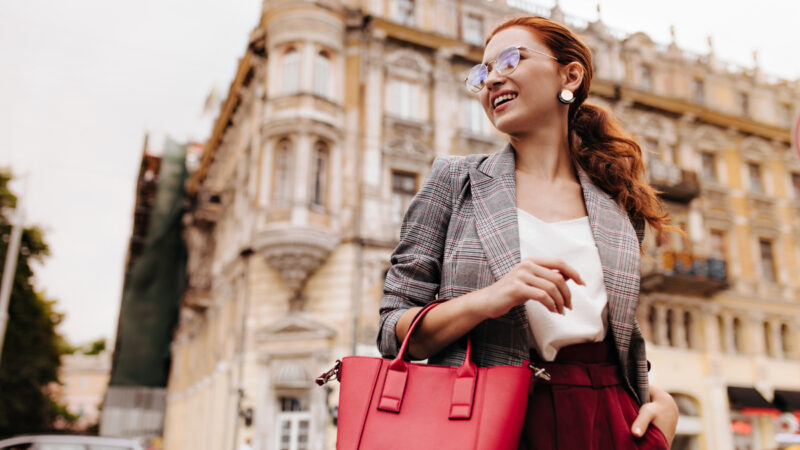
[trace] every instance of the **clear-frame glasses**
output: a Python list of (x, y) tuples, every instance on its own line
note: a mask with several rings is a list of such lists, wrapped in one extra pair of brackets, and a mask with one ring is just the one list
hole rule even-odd
[(471, 68), (465, 81), (468, 90), (474, 93), (479, 92), (484, 86), (489, 73), (492, 67), (501, 75), (508, 75), (514, 71), (518, 65), (520, 60), (520, 50), (522, 49), (526, 51), (539, 54), (550, 58), (558, 62), (557, 57), (520, 45), (516, 45), (508, 47), (501, 51), (495, 59), (484, 64), (478, 64)]

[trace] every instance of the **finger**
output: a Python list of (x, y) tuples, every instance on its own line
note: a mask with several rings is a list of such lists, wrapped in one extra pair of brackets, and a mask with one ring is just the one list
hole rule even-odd
[(572, 309), (571, 292), (566, 283), (566, 278), (559, 272), (538, 265), (534, 271), (535, 275), (545, 278), (554, 284), (560, 292), (563, 302), (564, 307)]
[(642, 437), (655, 416), (652, 406), (646, 403), (640, 408), (639, 413), (637, 417), (634, 421), (632, 425), (631, 430), (634, 435), (638, 437)]
[(536, 301), (540, 303), (547, 308), (550, 312), (556, 312), (557, 310), (555, 303), (551, 297), (543, 290), (539, 288), (526, 284), (523, 288), (523, 295), (528, 298), (532, 300)]
[(578, 284), (585, 286), (585, 282), (577, 271), (560, 258), (544, 257), (530, 257), (535, 264), (545, 267), (549, 269), (558, 270), (562, 273), (562, 275), (574, 281)]
[(525, 283), (539, 290), (547, 297), (548, 301), (554, 305), (554, 307), (551, 311), (564, 315), (564, 300), (559, 290), (555, 284), (546, 279), (528, 273), (522, 274), (522, 276)]

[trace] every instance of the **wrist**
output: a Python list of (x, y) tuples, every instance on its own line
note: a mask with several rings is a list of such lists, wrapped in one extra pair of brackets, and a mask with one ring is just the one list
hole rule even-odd
[(488, 308), (487, 307), (488, 298), (486, 288), (476, 290), (465, 296), (465, 306), (467, 314), (472, 317), (479, 323), (485, 320), (492, 318)]

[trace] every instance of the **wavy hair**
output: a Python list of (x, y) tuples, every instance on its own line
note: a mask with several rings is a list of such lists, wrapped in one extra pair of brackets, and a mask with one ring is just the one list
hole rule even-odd
[(567, 27), (551, 20), (536, 16), (522, 16), (508, 19), (495, 27), (486, 40), (486, 44), (500, 31), (513, 27), (526, 27), (551, 50), (560, 64), (567, 64), (575, 60), (583, 66), (584, 72), (582, 83), (574, 93), (575, 101), (568, 108), (568, 128), (571, 159), (573, 163), (582, 168), (595, 184), (611, 195), (627, 212), (632, 222), (642, 224), (646, 222), (655, 230), (658, 240), (662, 240), (668, 231), (681, 232), (679, 228), (669, 224), (671, 220), (655, 190), (645, 179), (645, 168), (642, 157), (642, 148), (625, 130), (611, 112), (601, 106), (584, 102), (588, 96), (593, 75), (592, 57), (589, 48)]

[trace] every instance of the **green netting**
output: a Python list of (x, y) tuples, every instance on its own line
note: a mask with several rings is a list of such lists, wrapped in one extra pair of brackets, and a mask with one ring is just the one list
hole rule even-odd
[(184, 200), (184, 185), (187, 175), (185, 164), (186, 147), (167, 138), (163, 155), (154, 205), (142, 254), (134, 264), (124, 285), (110, 386), (139, 386), (162, 387), (166, 386), (169, 370), (172, 332), (177, 320), (179, 302), (185, 283), (186, 250), (182, 237), (182, 219)]

